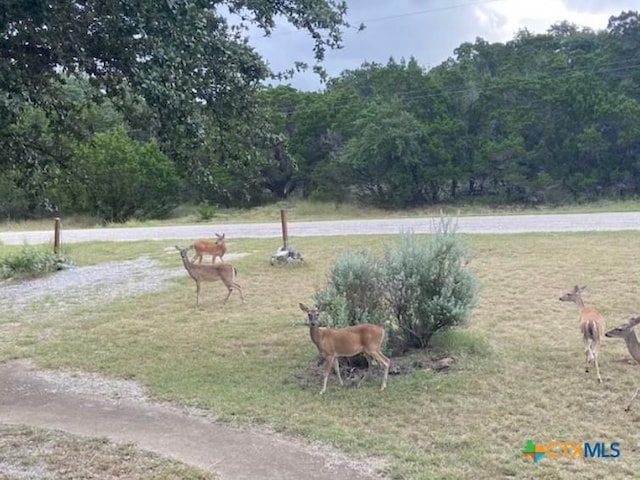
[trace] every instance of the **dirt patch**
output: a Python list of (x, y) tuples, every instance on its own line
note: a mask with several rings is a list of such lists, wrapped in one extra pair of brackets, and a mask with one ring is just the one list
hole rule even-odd
[(141, 449), (182, 462), (210, 472), (216, 472), (223, 478), (238, 480), (278, 479), (283, 480), (348, 478), (352, 480), (371, 480), (377, 478), (374, 472), (384, 465), (376, 459), (354, 460), (332, 450), (273, 433), (239, 429), (212, 421), (205, 414), (198, 415), (171, 405), (147, 401), (144, 389), (133, 382), (107, 379), (75, 372), (68, 373), (37, 370), (31, 362), (22, 360), (0, 365), (0, 423), (58, 430), (77, 435), (105, 437), (111, 441), (135, 444)]
[[(431, 356), (427, 351), (404, 356), (390, 357), (391, 363), (388, 375), (406, 375), (415, 370), (428, 370), (441, 373), (446, 373), (455, 368), (457, 360), (453, 355), (443, 355)], [(340, 358), (340, 372), (345, 387), (357, 387), (367, 372), (367, 365), (364, 357), (358, 356), (350, 359)], [(321, 388), (323, 377), (323, 359), (318, 356), (316, 363), (312, 369), (307, 368), (299, 370), (294, 376), (302, 388)], [(385, 370), (380, 365), (374, 364), (368, 374), (369, 381), (381, 381)], [(328, 385), (339, 386), (338, 379), (332, 369), (329, 378)]]

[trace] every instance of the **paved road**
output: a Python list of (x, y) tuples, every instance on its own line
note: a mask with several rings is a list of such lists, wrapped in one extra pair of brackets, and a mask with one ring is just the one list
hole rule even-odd
[[(640, 230), (640, 212), (573, 214), (515, 215), (464, 217), (457, 219), (457, 231), (463, 233), (483, 233), (502, 234), (532, 232), (607, 231), (628, 230)], [(245, 224), (202, 224), (182, 226), (82, 229), (62, 230), (62, 243), (70, 243), (92, 241), (186, 240), (201, 237), (212, 237), (214, 231), (224, 232), (230, 238), (273, 238), (281, 236), (281, 228), (279, 223), (247, 223)], [(431, 217), (396, 219), (324, 221), (310, 222), (290, 222), (288, 229), (290, 237), (303, 236), (316, 236), (384, 234), (395, 234), (405, 230), (411, 230), (417, 233), (431, 233), (438, 219)], [(0, 232), (0, 242), (7, 244), (36, 244), (52, 242), (53, 230), (48, 231), (14, 232)]]

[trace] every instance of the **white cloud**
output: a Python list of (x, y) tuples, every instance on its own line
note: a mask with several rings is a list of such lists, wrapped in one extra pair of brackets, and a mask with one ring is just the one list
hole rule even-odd
[(581, 26), (585, 26), (597, 30), (605, 28), (612, 12), (595, 12), (581, 11), (575, 8), (569, 8), (563, 0), (504, 0), (489, 2), (475, 7), (475, 14), (482, 27), (490, 29), (491, 33), (486, 39), (490, 41), (498, 41), (502, 42), (512, 39), (515, 33), (525, 27), (534, 33), (543, 33), (553, 24), (566, 20)]

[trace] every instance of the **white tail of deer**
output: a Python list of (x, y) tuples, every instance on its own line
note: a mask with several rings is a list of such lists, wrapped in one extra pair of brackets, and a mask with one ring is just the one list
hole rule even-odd
[(203, 255), (208, 254), (212, 256), (212, 263), (215, 263), (216, 257), (219, 257), (221, 263), (223, 261), (223, 257), (226, 251), (225, 236), (224, 232), (222, 235), (215, 233), (217, 239), (213, 241), (206, 239), (199, 239), (194, 242), (191, 247), (195, 250), (196, 254), (191, 261), (195, 263), (197, 259), (199, 264), (202, 263)]
[(596, 370), (598, 381), (602, 382), (599, 370), (598, 359), (602, 338), (604, 334), (604, 319), (594, 308), (585, 306), (581, 294), (586, 287), (580, 287), (576, 285), (573, 290), (565, 294), (559, 298), (560, 301), (573, 302), (578, 306), (580, 315), (580, 328), (582, 333), (585, 346), (585, 371), (589, 372), (589, 363), (594, 362)]
[(323, 328), (319, 327), (320, 312), (316, 309), (311, 309), (300, 302), (300, 309), (307, 313), (309, 323), (311, 339), (318, 349), (324, 361), (324, 372), (323, 386), (320, 392), (321, 396), (326, 390), (328, 378), (333, 366), (341, 386), (343, 382), (340, 375), (338, 357), (350, 357), (360, 353), (364, 353), (369, 364), (367, 371), (358, 384), (359, 385), (369, 373), (372, 358), (376, 360), (385, 368), (381, 387), (381, 391), (386, 388), (387, 380), (391, 361), (380, 351), (384, 340), (385, 332), (382, 327), (370, 324), (363, 324), (337, 329)]
[(204, 265), (192, 263), (189, 259), (187, 253), (191, 247), (184, 249), (174, 246), (180, 253), (183, 264), (189, 274), (196, 284), (196, 305), (199, 305), (199, 299), (201, 282), (208, 281), (214, 281), (221, 280), (228, 289), (228, 293), (224, 301), (226, 303), (234, 289), (240, 293), (242, 303), (244, 302), (243, 289), (235, 280), (237, 274), (237, 270), (231, 264)]
[[(636, 325), (640, 324), (640, 317), (636, 317), (628, 319), (628, 322), (620, 326), (610, 330), (605, 333), (605, 337), (616, 337), (624, 339), (630, 355), (640, 364), (640, 344), (634, 331), (633, 330)], [(629, 411), (634, 400), (640, 391), (640, 387), (638, 387), (630, 399), (625, 411)]]

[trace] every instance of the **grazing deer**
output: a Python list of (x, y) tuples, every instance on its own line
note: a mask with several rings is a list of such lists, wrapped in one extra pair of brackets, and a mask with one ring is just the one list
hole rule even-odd
[(586, 287), (580, 287), (576, 285), (572, 291), (567, 293), (559, 298), (560, 301), (573, 302), (578, 306), (580, 314), (580, 328), (582, 333), (585, 346), (585, 371), (589, 372), (589, 365), (592, 360), (595, 364), (598, 381), (603, 382), (599, 371), (598, 358), (601, 342), (604, 332), (604, 319), (594, 308), (585, 306), (581, 296)]
[(187, 253), (190, 248), (182, 249), (176, 245), (175, 247), (180, 253), (184, 267), (192, 278), (196, 283), (196, 288), (197, 298), (196, 305), (199, 305), (200, 283), (204, 281), (214, 281), (221, 280), (228, 289), (228, 293), (224, 301), (225, 304), (234, 289), (239, 291), (243, 304), (244, 300), (242, 288), (235, 280), (237, 273), (236, 268), (229, 264), (205, 265), (192, 263), (189, 259)]
[(324, 361), (324, 375), (323, 386), (320, 392), (321, 396), (326, 390), (328, 378), (333, 366), (341, 386), (344, 385), (340, 375), (338, 357), (350, 357), (363, 352), (367, 358), (368, 364), (367, 370), (358, 384), (359, 385), (369, 373), (372, 358), (377, 360), (385, 369), (381, 387), (381, 391), (386, 388), (387, 381), (390, 365), (390, 360), (380, 352), (386, 331), (380, 326), (369, 324), (361, 324), (337, 329), (323, 328), (319, 327), (319, 320), (320, 312), (316, 309), (311, 309), (300, 302), (299, 306), (301, 310), (307, 313), (309, 322), (311, 339), (318, 349)]
[[(634, 318), (630, 318), (627, 323), (610, 330), (605, 333), (605, 337), (618, 337), (624, 339), (629, 352), (633, 359), (639, 363), (640, 363), (640, 344), (633, 329), (637, 325), (640, 323), (640, 317), (636, 317)], [(627, 411), (631, 410), (632, 403), (640, 391), (640, 387), (638, 387), (629, 401), (628, 406), (624, 409)]]
[(212, 263), (215, 263), (216, 257), (219, 257), (221, 263), (223, 261), (223, 257), (226, 251), (225, 236), (224, 232), (222, 235), (215, 233), (217, 239), (213, 241), (206, 239), (199, 239), (194, 242), (191, 247), (195, 250), (196, 254), (192, 260), (194, 264), (197, 258), (199, 265), (202, 261), (204, 254), (212, 255)]

